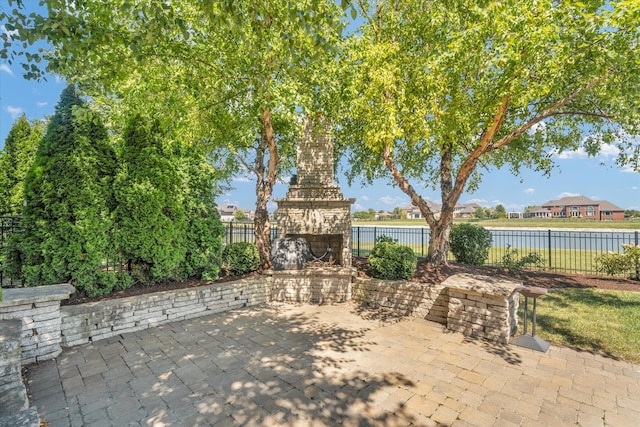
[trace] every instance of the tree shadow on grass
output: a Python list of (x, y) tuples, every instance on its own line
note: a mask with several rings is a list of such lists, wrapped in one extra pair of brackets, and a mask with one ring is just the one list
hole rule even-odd
[[(607, 348), (606, 342), (589, 335), (580, 330), (567, 319), (554, 315), (552, 310), (546, 310), (543, 315), (538, 314), (537, 319), (538, 328), (562, 337), (564, 345), (576, 351), (605, 356), (614, 360), (621, 360), (621, 358), (611, 353)], [(552, 307), (557, 307), (565, 309), (578, 306), (585, 306), (594, 317), (594, 322), (599, 309), (604, 306), (622, 309), (640, 309), (640, 302), (626, 300), (614, 293), (608, 292), (601, 292), (590, 289), (583, 289), (579, 290), (562, 290), (562, 297), (551, 292), (537, 304), (546, 304)]]

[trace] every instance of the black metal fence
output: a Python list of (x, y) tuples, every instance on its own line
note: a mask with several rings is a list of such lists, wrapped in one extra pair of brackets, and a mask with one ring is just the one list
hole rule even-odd
[[(492, 245), (486, 265), (502, 266), (505, 254), (515, 252), (519, 258), (535, 252), (543, 261), (542, 265), (526, 267), (537, 269), (542, 268), (546, 271), (581, 274), (604, 275), (596, 270), (596, 258), (607, 252), (623, 252), (622, 244), (633, 244), (637, 246), (640, 242), (640, 231), (584, 231), (562, 230), (525, 230), (510, 229), (506, 230), (490, 230), (492, 235)], [(418, 257), (427, 257), (431, 229), (424, 227), (394, 227), (352, 226), (352, 254), (357, 257), (368, 256), (378, 237), (389, 236), (400, 244), (411, 247)], [(226, 225), (227, 232), (226, 244), (241, 241), (254, 242), (253, 224), (230, 223)], [(271, 239), (277, 237), (277, 228), (272, 225), (271, 232)], [(454, 257), (449, 254), (450, 260)]]
[[(598, 231), (530, 230), (491, 230), (493, 240), (487, 264), (494, 266), (502, 265), (504, 256), (509, 251), (516, 251), (519, 257), (534, 253), (544, 260), (544, 265), (536, 267), (549, 271), (569, 273), (598, 275), (595, 259), (600, 255), (610, 252), (623, 252), (622, 244), (640, 244), (640, 231)], [(382, 236), (391, 237), (400, 244), (411, 247), (418, 257), (425, 257), (428, 252), (430, 230), (426, 227), (391, 227), (353, 226), (352, 231), (352, 252), (355, 257), (367, 256), (373, 248), (376, 239)], [(226, 223), (225, 245), (236, 242), (255, 242), (252, 223)], [(0, 263), (4, 262), (4, 248), (10, 234), (20, 232), (19, 217), (0, 217)], [(12, 279), (4, 276), (0, 267), (0, 279), (5, 286), (13, 284)], [(277, 236), (277, 227), (271, 226), (271, 240)]]
[(6, 261), (5, 248), (9, 239), (12, 234), (21, 232), (20, 225), (20, 221), (21, 217), (17, 216), (0, 216), (0, 286), (14, 286), (19, 285), (22, 283), (14, 278), (8, 277), (8, 275), (4, 274), (4, 268)]
[[(531, 268), (542, 268), (547, 271), (582, 274), (603, 275), (596, 270), (596, 258), (604, 253), (613, 252), (623, 252), (622, 244), (640, 244), (640, 231), (584, 231), (562, 230), (515, 230), (490, 230), (492, 237), (492, 245), (486, 265), (501, 266), (508, 251), (515, 251), (520, 258), (534, 252), (545, 261), (539, 266), (531, 266)], [(352, 230), (353, 256), (367, 256), (373, 247), (377, 238), (384, 235), (392, 238), (400, 244), (411, 247), (418, 257), (425, 257), (428, 252), (430, 229), (425, 227), (380, 227), (354, 226)]]

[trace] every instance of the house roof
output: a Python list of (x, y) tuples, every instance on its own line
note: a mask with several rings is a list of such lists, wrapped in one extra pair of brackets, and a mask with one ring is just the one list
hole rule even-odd
[(234, 215), (235, 211), (238, 209), (236, 205), (227, 205), (223, 206), (219, 206), (218, 209), (219, 214), (223, 216), (230, 216)]
[(529, 209), (530, 214), (531, 213), (536, 212), (549, 212), (549, 208), (540, 206), (534, 206)]
[(581, 196), (569, 196), (556, 200), (550, 200), (541, 205), (542, 207), (555, 206), (578, 206), (595, 205), (599, 204), (599, 203), (585, 196), (579, 195)]
[(593, 200), (585, 196), (581, 195), (579, 196), (570, 196), (566, 197), (556, 200), (550, 200), (545, 203), (540, 207), (545, 208), (555, 206), (599, 206), (600, 210), (615, 211), (625, 211), (623, 209), (606, 200)]
[(600, 209), (602, 211), (624, 211), (624, 209), (608, 201), (604, 200), (603, 201), (599, 201)]
[[(441, 211), (441, 205), (430, 200), (426, 200), (426, 203), (430, 210), (435, 213)], [(413, 205), (408, 205), (401, 209), (404, 210), (411, 211), (418, 210), (417, 206)]]

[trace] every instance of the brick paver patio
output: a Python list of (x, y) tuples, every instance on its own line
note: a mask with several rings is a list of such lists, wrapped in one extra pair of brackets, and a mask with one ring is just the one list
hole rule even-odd
[(238, 310), (174, 323), (64, 350), (58, 358), (27, 367), (27, 380), (31, 400), (48, 426), (228, 426), (243, 425), (278, 426), (368, 426), (468, 426), (631, 426), (640, 424), (640, 366), (590, 353), (552, 346), (547, 355), (520, 348), (469, 340), (460, 334), (447, 332), (441, 325), (418, 319), (389, 319), (350, 303), (318, 306), (273, 304), (257, 308)]

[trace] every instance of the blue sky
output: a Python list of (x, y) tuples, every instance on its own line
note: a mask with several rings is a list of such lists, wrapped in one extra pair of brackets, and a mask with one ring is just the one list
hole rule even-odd
[[(583, 195), (596, 200), (602, 199), (607, 200), (623, 208), (640, 210), (640, 174), (629, 169), (615, 166), (616, 149), (605, 147), (598, 157), (590, 158), (582, 151), (567, 153), (555, 157), (558, 167), (548, 179), (535, 171), (523, 170), (520, 176), (515, 177), (506, 169), (485, 171), (483, 180), (477, 192), (463, 194), (459, 203), (475, 202), (486, 207), (494, 207), (500, 203), (509, 211), (521, 211), (527, 206), (541, 204), (549, 200), (572, 195)], [(30, 119), (39, 119), (52, 114), (65, 83), (54, 76), (49, 77), (47, 82), (26, 81), (22, 76), (20, 64), (0, 63), (0, 148), (4, 146), (5, 139), (14, 121), (23, 113)], [(370, 209), (389, 211), (398, 206), (402, 207), (409, 204), (409, 198), (386, 181), (378, 181), (373, 186), (362, 187), (359, 181), (348, 187), (345, 176), (338, 174), (337, 179), (345, 196), (357, 199), (352, 207), (353, 211)], [(255, 189), (250, 177), (238, 177), (233, 180), (234, 189), (218, 198), (218, 204), (235, 204), (245, 209), (253, 209), (255, 202)], [(440, 198), (438, 192), (413, 185), (423, 197), (438, 202)], [(284, 197), (287, 190), (287, 184), (278, 184), (274, 192), (274, 198)], [(275, 203), (271, 202), (270, 210), (275, 209)]]

